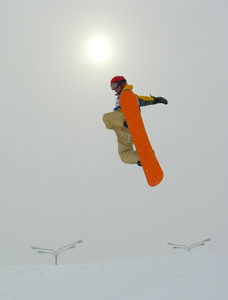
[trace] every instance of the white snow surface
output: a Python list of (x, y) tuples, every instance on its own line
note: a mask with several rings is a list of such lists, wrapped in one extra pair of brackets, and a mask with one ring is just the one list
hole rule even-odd
[(41, 266), (12, 266), (0, 268), (0, 299), (6, 300), (10, 299), (25, 300), (30, 299), (34, 300), (38, 299), (41, 300), (56, 299), (63, 300), (67, 299), (88, 300), (186, 300), (228, 300), (228, 253), (218, 252), (190, 251), (192, 252), (182, 252), (169, 255), (137, 260), (131, 260), (89, 263), (84, 263), (76, 265)]

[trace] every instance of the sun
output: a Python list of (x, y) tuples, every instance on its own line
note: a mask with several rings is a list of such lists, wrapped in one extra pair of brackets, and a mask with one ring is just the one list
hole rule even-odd
[(101, 62), (105, 60), (109, 57), (110, 53), (110, 48), (111, 48), (109, 43), (105, 38), (101, 37), (96, 37), (91, 40), (88, 45), (88, 54), (91, 59), (96, 62)]

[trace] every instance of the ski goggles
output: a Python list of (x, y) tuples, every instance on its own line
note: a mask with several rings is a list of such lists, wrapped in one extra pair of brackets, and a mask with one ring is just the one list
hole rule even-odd
[(111, 84), (111, 89), (113, 90), (117, 88), (119, 87), (117, 86), (120, 86), (119, 82), (113, 82), (115, 83)]

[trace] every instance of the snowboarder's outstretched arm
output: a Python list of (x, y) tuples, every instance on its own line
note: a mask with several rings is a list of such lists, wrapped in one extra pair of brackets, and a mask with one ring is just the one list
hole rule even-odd
[(151, 97), (147, 96), (140, 96), (136, 95), (138, 99), (139, 103), (140, 106), (155, 105), (153, 104), (161, 103), (167, 105), (168, 103), (168, 102), (165, 98), (161, 97), (155, 97), (151, 95), (149, 96)]

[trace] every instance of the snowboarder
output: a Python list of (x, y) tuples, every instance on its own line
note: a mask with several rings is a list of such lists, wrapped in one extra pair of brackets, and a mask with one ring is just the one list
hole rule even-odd
[[(126, 79), (122, 76), (116, 76), (111, 79), (111, 84), (110, 82), (111, 89), (115, 91), (117, 97), (116, 99), (114, 111), (107, 113), (103, 115), (103, 121), (107, 129), (114, 130), (116, 134), (118, 143), (118, 152), (121, 159), (124, 163), (129, 164), (136, 164), (142, 166), (138, 156), (137, 152), (134, 148), (134, 144), (123, 113), (120, 106), (119, 99), (121, 93), (128, 90), (133, 91), (133, 86), (128, 84)], [(165, 98), (161, 97), (147, 96), (139, 96), (135, 94), (138, 100), (139, 107), (144, 106), (158, 104), (156, 103), (168, 104), (168, 102)]]

